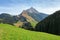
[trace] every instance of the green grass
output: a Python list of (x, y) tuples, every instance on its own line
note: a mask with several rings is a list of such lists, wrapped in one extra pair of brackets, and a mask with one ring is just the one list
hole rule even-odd
[(34, 28), (38, 22), (36, 21), (32, 21), (30, 22), (32, 27)]
[(60, 36), (58, 36), (54, 35), (41, 32), (37, 32), (25, 30), (20, 28), (17, 28), (17, 27), (6, 24), (0, 24), (0, 40), (60, 40)]

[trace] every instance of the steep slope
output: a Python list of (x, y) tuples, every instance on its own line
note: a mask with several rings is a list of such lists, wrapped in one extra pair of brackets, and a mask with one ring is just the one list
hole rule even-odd
[(35, 26), (37, 24), (37, 20), (36, 22), (32, 17), (28, 15), (28, 13), (24, 10), (21, 15), (26, 18), (27, 21), (31, 23), (32, 26)]
[(42, 20), (49, 15), (46, 15), (48, 14), (38, 12), (37, 10), (32, 7), (31, 8), (26, 10), (26, 11), (28, 14), (30, 16), (35, 20), (38, 22)]
[(57, 11), (53, 14), (49, 16), (45, 19), (38, 23), (35, 28), (38, 32), (39, 31), (50, 33), (58, 35), (60, 35), (60, 10), (58, 11)]
[(17, 16), (21, 16), (25, 17), (25, 18), (27, 21), (28, 23), (29, 21), (34, 28), (35, 26), (38, 22), (42, 20), (49, 15), (42, 13), (40, 13), (32, 7), (30, 9), (24, 10), (23, 11), (20, 15)]
[(45, 33), (39, 32), (30, 31), (19, 28), (17, 28), (14, 26), (13, 26), (6, 24), (0, 24), (0, 40), (60, 40), (60, 36), (53, 35)]

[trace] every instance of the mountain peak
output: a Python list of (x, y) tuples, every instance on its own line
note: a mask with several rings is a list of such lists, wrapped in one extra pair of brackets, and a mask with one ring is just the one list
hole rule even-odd
[(35, 10), (35, 8), (31, 7), (30, 10)]
[(38, 11), (34, 8), (32, 7), (26, 10), (26, 11), (30, 13), (38, 13)]

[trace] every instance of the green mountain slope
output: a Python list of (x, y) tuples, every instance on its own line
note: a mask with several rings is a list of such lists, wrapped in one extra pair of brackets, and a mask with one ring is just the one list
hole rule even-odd
[(57, 35), (60, 35), (60, 10), (57, 11), (47, 17), (43, 20), (38, 23), (35, 28), (37, 30), (35, 31), (45, 32)]
[(60, 36), (53, 35), (45, 33), (39, 32), (30, 31), (19, 28), (6, 24), (0, 24), (0, 40), (60, 40)]

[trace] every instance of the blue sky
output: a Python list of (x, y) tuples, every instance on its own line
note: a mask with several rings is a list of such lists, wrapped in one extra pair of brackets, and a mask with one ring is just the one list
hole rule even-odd
[(40, 12), (46, 13), (47, 14), (51, 14), (57, 10), (60, 10), (60, 0), (0, 0), (0, 13), (4, 13), (2, 12), (7, 13), (14, 15), (17, 15), (21, 13), (22, 11), (27, 9), (31, 7), (33, 7)]

